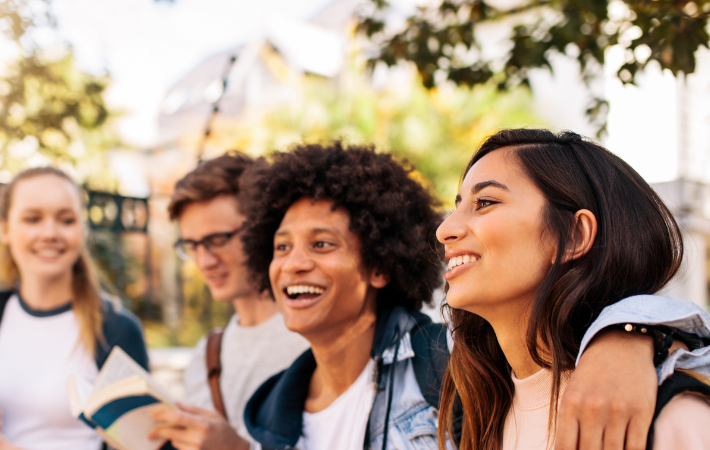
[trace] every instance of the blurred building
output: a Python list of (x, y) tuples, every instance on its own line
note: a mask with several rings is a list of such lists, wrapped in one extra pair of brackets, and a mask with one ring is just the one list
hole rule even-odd
[[(637, 86), (623, 86), (614, 74), (623, 61), (623, 53), (608, 51), (604, 74), (592, 88), (609, 100), (608, 134), (603, 140), (604, 145), (625, 160), (650, 182), (674, 214), (683, 232), (685, 256), (681, 272), (663, 292), (668, 295), (689, 300), (707, 307), (710, 294), (710, 164), (710, 51), (702, 47), (698, 52), (696, 73), (675, 79), (669, 71), (662, 72), (658, 66), (651, 65), (636, 78)], [(590, 92), (581, 82), (577, 65), (571, 58), (559, 56), (553, 60), (554, 75), (541, 71), (534, 75), (532, 82), (537, 109), (555, 129), (570, 129), (592, 136), (595, 131), (584, 115)]]

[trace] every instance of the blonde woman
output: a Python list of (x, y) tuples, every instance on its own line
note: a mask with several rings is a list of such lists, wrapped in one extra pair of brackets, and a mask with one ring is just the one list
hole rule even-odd
[(96, 450), (102, 447), (102, 442), (90, 428), (70, 415), (64, 380), (74, 372), (92, 382), (114, 345), (120, 346), (141, 365), (147, 369), (148, 359), (140, 325), (134, 316), (102, 297), (85, 245), (86, 228), (82, 218), (82, 194), (79, 188), (65, 173), (53, 168), (36, 168), (20, 173), (0, 194), (0, 281), (11, 290), (0, 292), (0, 410), (2, 414), (2, 427), (0, 431), (0, 450), (61, 449)]

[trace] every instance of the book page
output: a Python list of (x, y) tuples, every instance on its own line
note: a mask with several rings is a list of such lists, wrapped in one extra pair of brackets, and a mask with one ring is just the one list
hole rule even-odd
[(138, 376), (142, 378), (149, 379), (150, 375), (139, 365), (123, 351), (120, 347), (116, 346), (112, 350), (102, 368), (94, 384), (92, 393), (97, 392), (115, 382), (134, 376)]
[(83, 407), (93, 388), (91, 383), (73, 373), (66, 379), (66, 386), (70, 404), (70, 410), (73, 417), (78, 417), (82, 414)]
[[(99, 374), (91, 392), (91, 396), (98, 395), (103, 390), (107, 388), (110, 390), (112, 385), (127, 379), (138, 377), (144, 380), (147, 386), (146, 393), (149, 392), (154, 395), (161, 401), (171, 405), (173, 404), (170, 394), (161, 386), (155, 382), (147, 371), (146, 371), (121, 349), (119, 346), (114, 347), (99, 373)], [(107, 393), (102, 393), (102, 398)]]

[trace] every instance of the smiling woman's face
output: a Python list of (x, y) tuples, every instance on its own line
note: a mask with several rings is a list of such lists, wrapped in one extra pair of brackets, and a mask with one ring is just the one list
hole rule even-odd
[(451, 307), (472, 312), (490, 320), (496, 315), (510, 313), (510, 307), (524, 305), (531, 301), (552, 265), (556, 249), (553, 241), (543, 229), (543, 219), (545, 199), (542, 193), (523, 172), (512, 149), (504, 148), (492, 152), (480, 159), (468, 172), (461, 186), (455, 210), (437, 229), (437, 239), (446, 246), (446, 258), (450, 261), (445, 277), (448, 283), (447, 302)]
[(11, 254), (22, 278), (31, 277), (54, 278), (69, 275), (72, 267), (79, 257), (82, 248), (84, 230), (81, 218), (82, 205), (79, 191), (73, 183), (56, 175), (45, 174), (18, 181), (13, 190), (7, 222), (3, 224), (2, 242), (9, 246)]

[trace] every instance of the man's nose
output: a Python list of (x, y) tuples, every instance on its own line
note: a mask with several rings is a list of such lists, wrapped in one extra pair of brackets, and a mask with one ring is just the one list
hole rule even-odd
[(289, 253), (282, 267), (282, 270), (292, 273), (296, 273), (308, 271), (312, 269), (314, 265), (313, 261), (302, 246), (295, 246)]
[(195, 261), (199, 269), (203, 270), (211, 268), (215, 266), (220, 262), (219, 258), (215, 255), (204, 245), (198, 245), (195, 249)]

